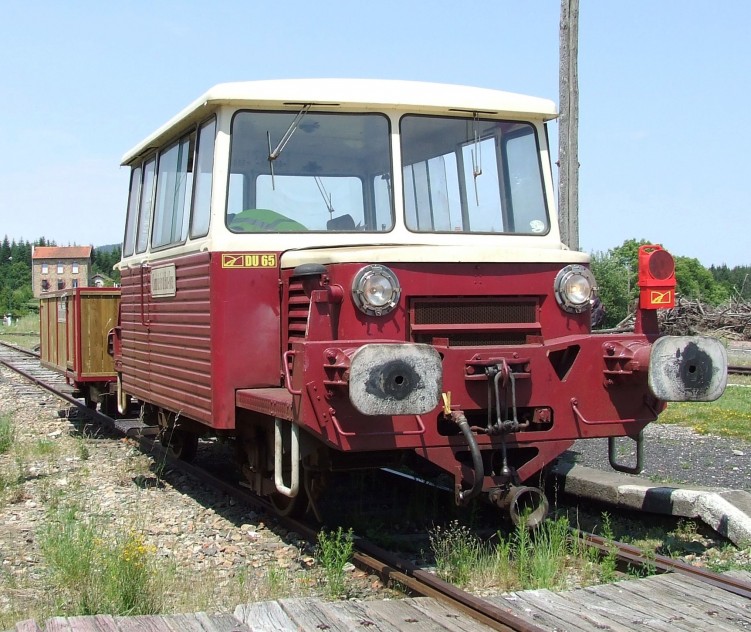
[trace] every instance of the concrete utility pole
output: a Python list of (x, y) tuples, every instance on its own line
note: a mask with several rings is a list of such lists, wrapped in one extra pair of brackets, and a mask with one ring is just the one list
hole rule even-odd
[(561, 10), (559, 40), (560, 53), (559, 86), (560, 115), (559, 122), (559, 224), (562, 241), (573, 250), (579, 250), (578, 193), (578, 121), (579, 117), (578, 96), (578, 32), (579, 0), (561, 0)]

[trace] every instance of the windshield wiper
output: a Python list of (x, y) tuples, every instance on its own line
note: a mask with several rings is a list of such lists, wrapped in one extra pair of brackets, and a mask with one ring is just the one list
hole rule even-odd
[(271, 146), (270, 132), (267, 130), (267, 137), (269, 152), (268, 158), (270, 165), (272, 184), (272, 189), (274, 189), (274, 173), (273, 162), (279, 157), (292, 136), (299, 126), (302, 120), (313, 104), (305, 104), (291, 123), (275, 148), (272, 151)]
[(476, 205), (479, 206), (479, 196), (477, 184), (477, 179), (482, 173), (482, 160), (480, 139), (479, 126), (479, 112), (473, 112), (473, 138), (474, 144), (471, 152), (474, 183), (474, 188), (476, 200)]

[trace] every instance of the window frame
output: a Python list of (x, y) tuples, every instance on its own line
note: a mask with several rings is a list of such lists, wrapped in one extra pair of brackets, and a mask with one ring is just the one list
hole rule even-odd
[[(150, 229), (149, 246), (150, 251), (157, 252), (185, 244), (188, 238), (190, 218), (192, 214), (193, 196), (195, 181), (194, 174), (190, 189), (185, 191), (191, 195), (190, 205), (185, 213), (185, 202), (183, 198), (182, 210), (184, 224), (178, 239), (161, 244), (155, 245), (155, 238), (157, 222), (157, 216), (160, 209), (159, 203), (160, 183), (160, 170), (164, 156), (169, 151), (187, 141), (189, 148), (193, 135), (193, 154), (187, 157), (188, 163), (195, 167), (195, 162), (197, 146), (197, 126), (193, 126), (190, 130), (162, 146), (157, 152), (157, 162), (155, 170), (153, 193), (153, 200)], [(174, 223), (175, 214), (173, 209), (172, 219)], [(195, 174), (186, 170), (185, 173)]]
[[(237, 137), (234, 132), (237, 116), (245, 114), (284, 114), (293, 116), (298, 113), (292, 110), (245, 107), (235, 110), (232, 115), (229, 127), (230, 138), (226, 179), (224, 183), (225, 200), (223, 209), (224, 225), (232, 234), (239, 235), (274, 234), (285, 234), (286, 231), (262, 231), (261, 233), (233, 230), (229, 221), (229, 207), (232, 176), (246, 178), (253, 174), (231, 170), (233, 153)], [(355, 111), (340, 111), (323, 107), (310, 111), (307, 115), (377, 117), (385, 121), (385, 133), (387, 157), (386, 164), (389, 169), (391, 181), (393, 184), (394, 174), (393, 119), (385, 112), (377, 110)], [(325, 177), (357, 177), (361, 184), (364, 220), (371, 214), (374, 225), (378, 226), (379, 215), (375, 206), (377, 202), (375, 190), (370, 180), (385, 175), (377, 173), (365, 173), (361, 174), (325, 174)], [(383, 235), (393, 232), (397, 228), (396, 201), (393, 186), (387, 186), (391, 224), (388, 230), (358, 230), (356, 234)], [(258, 177), (267, 173), (257, 173), (256, 180), (244, 185), (243, 204), (245, 208), (251, 208), (249, 197), (254, 196)], [(317, 235), (334, 234), (354, 234), (354, 231), (341, 230), (312, 229), (303, 232)], [(257, 151), (268, 153), (266, 142)], [(303, 234), (302, 231), (290, 231), (290, 234)], [(278, 177), (290, 174), (274, 174)], [(294, 138), (289, 144), (294, 144)], [(301, 125), (305, 123), (304, 118)]]
[[(429, 161), (449, 154), (442, 154), (414, 163), (405, 163), (403, 124), (405, 120), (418, 118), (464, 120), (469, 124), (474, 120), (472, 116), (443, 115), (408, 112), (401, 115), (398, 122), (398, 129), (401, 163), (397, 165), (402, 176), (402, 187), (401, 191), (404, 213), (403, 219), (406, 230), (414, 234), (446, 234), (543, 237), (549, 234), (552, 228), (551, 221), (551, 205), (545, 179), (545, 170), (542, 161), (539, 128), (533, 121), (512, 119), (482, 117), (477, 119), (478, 123), (511, 124), (527, 127), (522, 129), (507, 132), (503, 134), (481, 134), (478, 139), (481, 143), (492, 139), (495, 151), (493, 159), (497, 174), (500, 214), (504, 230), (498, 231), (473, 231), (435, 230), (423, 231), (412, 229), (408, 222), (408, 209), (407, 180), (404, 169), (412, 168), (413, 173), (415, 165), (425, 163), (427, 168)], [(529, 231), (522, 232), (505, 230), (507, 226), (513, 226), (517, 218), (507, 216), (513, 213), (513, 202), (510, 198), (509, 185), (509, 171), (506, 156), (506, 146), (509, 140), (517, 139), (523, 135), (523, 129), (529, 129), (534, 141), (540, 185), (541, 200), (544, 206), (545, 230), (539, 232)], [(465, 177), (466, 167), (464, 157), (464, 149), (473, 143), (469, 140), (456, 146), (452, 154), (456, 156), (456, 161), (460, 211), (463, 221), (468, 221), (468, 207), (471, 197)], [(415, 206), (415, 214), (419, 210)]]
[[(210, 231), (214, 189), (214, 169), (216, 162), (216, 143), (218, 127), (217, 115), (213, 115), (196, 126), (195, 134), (196, 132), (194, 163), (194, 172), (191, 197), (191, 205), (189, 221), (188, 240), (199, 239), (207, 236)], [(196, 219), (196, 191), (199, 186), (199, 180), (196, 176), (201, 157), (202, 137), (202, 132), (213, 124), (214, 128), (211, 138), (211, 168), (209, 172), (211, 175), (208, 198), (208, 206), (206, 210), (207, 221), (203, 232), (194, 232)]]

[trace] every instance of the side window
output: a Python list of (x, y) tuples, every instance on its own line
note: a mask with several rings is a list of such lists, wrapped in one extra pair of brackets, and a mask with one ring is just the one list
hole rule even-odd
[(42, 274), (48, 274), (49, 268), (48, 264), (47, 263), (43, 263), (41, 267), (41, 270)]
[(147, 246), (152, 212), (154, 179), (155, 175), (155, 165), (156, 161), (153, 157), (145, 164), (140, 198), (138, 224), (136, 246), (136, 252), (141, 253), (145, 251)]
[(160, 153), (156, 189), (156, 205), (152, 241), (153, 248), (182, 242), (187, 234), (187, 220), (191, 203), (193, 172), (193, 155), (195, 143), (195, 133), (175, 143)]
[(139, 166), (132, 169), (126, 222), (122, 256), (124, 257), (132, 255), (134, 250), (135, 234), (135, 228), (137, 220), (142, 169)]
[(210, 209), (211, 203), (216, 119), (206, 122), (199, 130), (198, 137), (198, 148), (196, 161), (192, 220), (190, 238), (203, 237), (208, 233), (210, 218)]
[(64, 272), (64, 264), (60, 262), (57, 265), (57, 274), (63, 274)]

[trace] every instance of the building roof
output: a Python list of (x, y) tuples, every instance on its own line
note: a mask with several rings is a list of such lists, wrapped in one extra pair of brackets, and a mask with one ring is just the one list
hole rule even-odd
[(52, 259), (56, 260), (63, 259), (90, 259), (92, 251), (92, 246), (52, 247), (34, 246), (32, 259)]

